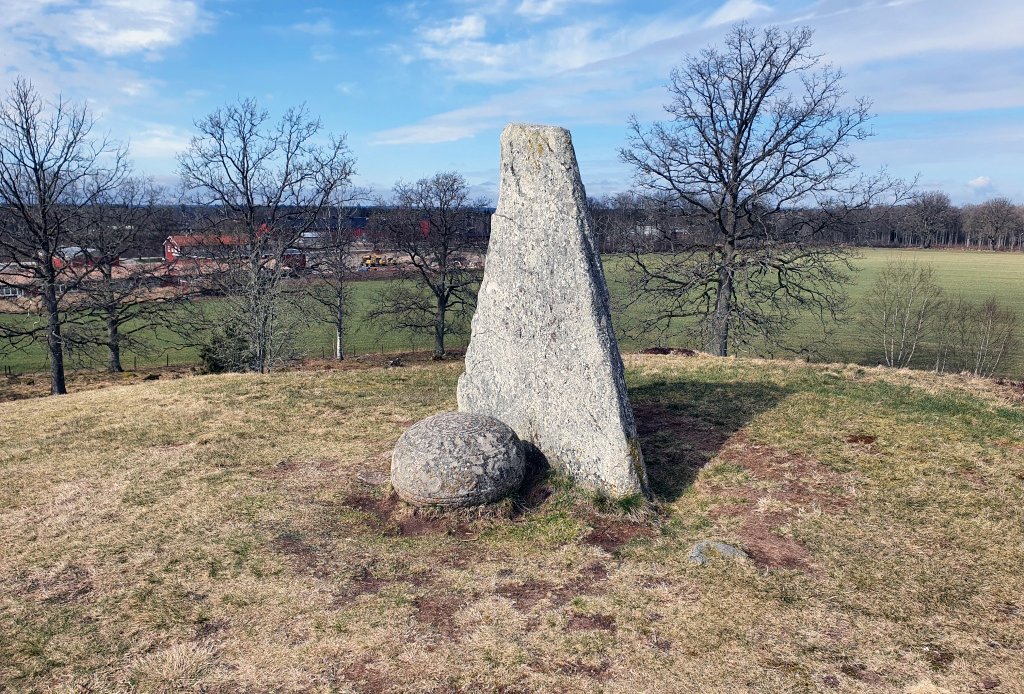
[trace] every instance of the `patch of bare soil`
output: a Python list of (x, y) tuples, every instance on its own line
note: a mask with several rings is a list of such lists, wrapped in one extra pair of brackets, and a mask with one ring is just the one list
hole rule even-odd
[(872, 435), (860, 434), (853, 434), (847, 437), (846, 442), (853, 444), (869, 445), (877, 441), (877, 437)]
[(602, 582), (607, 580), (607, 569), (601, 561), (593, 561), (581, 568), (580, 575), (561, 586), (546, 581), (531, 579), (520, 582), (509, 582), (499, 585), (493, 592), (514, 602), (517, 610), (521, 612), (528, 612), (539, 602), (546, 599), (555, 607), (561, 607), (580, 595), (599, 595), (606, 592)]
[(667, 355), (689, 357), (697, 356), (698, 352), (694, 350), (685, 348), (676, 348), (652, 347), (642, 351), (641, 354), (650, 355)]
[(310, 545), (300, 536), (288, 533), (284, 533), (276, 538), (272, 544), (275, 550), (287, 556), (290, 562), (296, 570), (319, 577), (329, 576), (322, 554), (315, 548)]
[(733, 438), (734, 444), (720, 454), (720, 461), (740, 465), (750, 473), (752, 479), (746, 484), (722, 486), (711, 484), (701, 491), (714, 496), (742, 499), (743, 503), (723, 503), (709, 513), (711, 519), (736, 518), (741, 521), (739, 533), (749, 554), (764, 568), (798, 569), (809, 572), (809, 554), (801, 544), (771, 530), (790, 521), (802, 513), (816, 512), (829, 513), (848, 507), (851, 502), (848, 498), (837, 496), (834, 490), (843, 486), (844, 477), (812, 459), (782, 452), (770, 446), (748, 444), (742, 432)]
[(230, 621), (223, 619), (214, 619), (201, 622), (195, 626), (194, 633), (195, 640), (200, 641), (230, 628)]
[[(746, 550), (761, 567), (768, 568), (797, 569), (803, 571), (810, 571), (809, 562), (810, 556), (805, 547), (794, 540), (781, 536), (771, 530), (780, 523), (755, 513), (749, 513), (750, 509), (741, 505), (724, 505), (717, 508), (712, 514), (712, 518), (743, 516), (743, 523), (739, 533), (742, 538)], [(771, 514), (774, 519), (781, 514)]]
[(73, 603), (84, 600), (95, 589), (90, 575), (85, 571), (74, 565), (69, 565), (56, 575), (41, 579), (27, 579), (21, 591), (24, 594), (31, 594), (42, 603), (51, 605)]
[(656, 494), (663, 494), (669, 497), (676, 497), (692, 485), (701, 468), (719, 451), (728, 440), (728, 434), (702, 420), (685, 414), (675, 409), (653, 401), (640, 401), (633, 404), (634, 414), (651, 484)]
[[(195, 373), (195, 367), (188, 365), (177, 365), (165, 367), (151, 367), (135, 369), (119, 373), (111, 373), (104, 370), (76, 370), (66, 372), (66, 383), (69, 392), (78, 392), (122, 385), (130, 385), (150, 381), (176, 379)], [(0, 381), (0, 402), (49, 396), (51, 384), (49, 372), (34, 372), (8, 376)]]
[[(196, 690), (202, 694), (242, 694), (248, 690), (241, 686), (230, 682), (228, 683), (202, 684), (198, 685)], [(94, 690), (89, 689), (81, 689), (81, 694), (88, 694)]]
[(678, 439), (689, 444), (698, 451), (716, 452), (728, 441), (729, 436), (703, 420), (688, 415), (659, 403), (650, 401), (643, 401), (632, 404), (638, 432), (642, 436), (665, 432), (671, 433)]
[(453, 518), (435, 514), (431, 511), (415, 507), (409, 507), (399, 503), (398, 495), (393, 492), (387, 496), (379, 497), (362, 494), (356, 494), (346, 497), (344, 504), (361, 511), (371, 518), (376, 519), (373, 525), (386, 534), (396, 534), (406, 537), (417, 537), (441, 535), (462, 539), (473, 539), (475, 535), (467, 524), (457, 522)]
[[(302, 360), (284, 367), (280, 371), (319, 372), (330, 371), (342, 371), (361, 370), (386, 367), (398, 368), (409, 365), (418, 364), (427, 364), (436, 362), (432, 350), (421, 351), (392, 353), (374, 353), (361, 355), (349, 356), (342, 361), (325, 358), (311, 358)], [(465, 358), (465, 349), (447, 350), (443, 361), (459, 361)]]
[(448, 640), (457, 636), (457, 623), (454, 615), (467, 604), (467, 599), (463, 596), (456, 594), (446, 594), (444, 595), (428, 595), (415, 599), (414, 604), (418, 610), (416, 619), (421, 622), (430, 625)]
[(840, 666), (840, 671), (848, 677), (873, 685), (883, 685), (885, 681), (879, 672), (869, 669), (862, 663), (847, 663)]
[(611, 679), (611, 675), (608, 671), (611, 665), (610, 661), (602, 660), (598, 665), (587, 665), (580, 660), (576, 660), (571, 662), (565, 662), (557, 663), (553, 669), (558, 673), (571, 676), (579, 676), (592, 678), (599, 682), (605, 682)]
[(600, 518), (592, 518), (589, 523), (594, 527), (584, 540), (587, 544), (600, 547), (609, 553), (613, 552), (638, 537), (649, 538), (654, 536), (654, 532), (649, 526), (623, 521)]
[(553, 583), (531, 579), (520, 583), (505, 583), (500, 585), (495, 589), (495, 593), (514, 602), (517, 609), (522, 612), (528, 612), (532, 607), (545, 598), (550, 598), (556, 589)]
[(576, 614), (571, 617), (567, 625), (567, 629), (571, 631), (596, 630), (616, 631), (615, 616), (606, 614), (584, 615)]
[(356, 690), (362, 694), (386, 694), (393, 691), (393, 682), (378, 670), (371, 667), (372, 659), (365, 656), (340, 671), (345, 680), (353, 684)]

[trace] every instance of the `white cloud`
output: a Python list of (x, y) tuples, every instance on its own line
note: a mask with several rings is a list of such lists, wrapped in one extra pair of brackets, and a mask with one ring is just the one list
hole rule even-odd
[(335, 60), (338, 56), (334, 46), (327, 44), (317, 44), (310, 46), (310, 54), (314, 61), (321, 62), (326, 62)]
[(314, 23), (299, 23), (292, 25), (292, 29), (299, 32), (316, 36), (327, 36), (334, 33), (334, 28), (330, 20), (326, 18), (323, 18)]
[(192, 136), (187, 131), (173, 126), (161, 124), (146, 124), (144, 129), (130, 136), (132, 156), (141, 158), (170, 159), (180, 152), (186, 149), (190, 142)]
[(201, 0), (43, 0), (36, 2), (8, 0), (0, 17), (0, 30), (8, 36), (2, 60), (5, 68), (26, 55), (68, 54), (78, 47), (83, 47), (105, 56), (116, 56), (142, 52), (153, 52), (176, 45), (209, 27), (210, 19), (201, 6)]
[(205, 20), (198, 4), (192, 1), (160, 0), (99, 0), (90, 4), (80, 5), (72, 12), (62, 15), (42, 17), (38, 28), (42, 29), (44, 23), (53, 22), (52, 26), (64, 36), (103, 55), (110, 56), (146, 51), (154, 51), (175, 45), (203, 28)]
[(968, 201), (973, 203), (991, 199), (997, 197), (1005, 197), (999, 186), (994, 181), (992, 178), (986, 175), (982, 175), (970, 180), (963, 184), (964, 196)]
[[(571, 23), (556, 25), (543, 31), (533, 31), (502, 41), (463, 40), (444, 43), (421, 43), (416, 58), (438, 61), (455, 79), (473, 82), (499, 83), (511, 80), (548, 77), (628, 54), (651, 44), (688, 33), (697, 25), (693, 19), (679, 19), (663, 17), (643, 17), (627, 22), (606, 17), (594, 17)], [(415, 57), (407, 56), (410, 61)]]
[(709, 27), (732, 23), (748, 19), (760, 13), (771, 11), (769, 7), (753, 0), (728, 0), (705, 21), (704, 26)]
[(451, 44), (456, 42), (482, 38), (486, 31), (486, 23), (483, 17), (476, 15), (468, 15), (461, 18), (452, 20), (445, 26), (425, 30), (421, 33), (427, 41), (440, 44)]
[(522, 0), (515, 10), (515, 13), (521, 15), (537, 19), (563, 14), (569, 5), (576, 3), (582, 3), (601, 4), (609, 1), (607, 0)]
[(0, 53), (0, 74), (19, 74), (29, 78), (42, 95), (62, 93), (69, 98), (88, 98), (98, 114), (118, 103), (130, 102), (153, 96), (161, 85), (141, 71), (137, 55), (150, 59), (158, 56), (160, 51), (182, 43), (192, 36), (212, 28), (211, 16), (202, 7), (203, 0), (0, 0), (0, 33), (3, 49)]
[(826, 51), (829, 60), (843, 66), (878, 63), (908, 56), (948, 52), (993, 51), (1024, 48), (1024, 33), (1019, 30), (1024, 24), (1024, 4), (1016, 0), (986, 0), (983, 7), (958, 0), (931, 0), (880, 5), (870, 0), (827, 0), (816, 7), (814, 12), (801, 20), (817, 30), (815, 48)]
[[(432, 144), (471, 138), (488, 129), (499, 129), (511, 121), (545, 122), (563, 125), (578, 124), (625, 125), (630, 112), (638, 103), (649, 101), (653, 96), (646, 90), (634, 93), (628, 101), (619, 97), (629, 84), (627, 79), (610, 77), (603, 74), (589, 75), (571, 73), (559, 82), (520, 91), (497, 94), (476, 105), (437, 114), (407, 125), (373, 133), (370, 144), (381, 145)], [(591, 94), (600, 91), (599, 86), (608, 89), (595, 99)], [(655, 98), (661, 99), (660, 91)]]

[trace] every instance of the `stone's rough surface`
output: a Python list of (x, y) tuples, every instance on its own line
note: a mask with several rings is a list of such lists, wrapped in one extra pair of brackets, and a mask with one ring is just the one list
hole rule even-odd
[(733, 547), (724, 543), (713, 541), (703, 541), (694, 545), (688, 556), (688, 560), (693, 563), (700, 565), (704, 565), (717, 558), (730, 558), (734, 557), (742, 559), (748, 558), (747, 554), (741, 550)]
[(493, 417), (461, 412), (448, 412), (429, 417), (411, 426), (398, 441), (392, 457), (391, 481), (400, 498), (417, 505), (464, 506), (479, 505), (495, 501), (522, 484), (525, 468), (524, 456), (520, 440), (510, 427)]
[(580, 484), (617, 496), (647, 492), (647, 478), (624, 380), (624, 370), (610, 319), (609, 296), (569, 132), (562, 128), (510, 123), (501, 135), (501, 180), (498, 207), (492, 219), (492, 231), (466, 359), (466, 370), (458, 382), (459, 411), (491, 415), (509, 424), (523, 440), (540, 450), (554, 467), (564, 467)]

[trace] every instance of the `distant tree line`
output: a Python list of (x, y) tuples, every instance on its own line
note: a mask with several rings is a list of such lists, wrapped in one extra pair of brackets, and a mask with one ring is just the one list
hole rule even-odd
[[(840, 224), (834, 224), (811, 240), (809, 244), (885, 248), (958, 248), (975, 250), (1024, 251), (1024, 205), (1017, 205), (1005, 198), (994, 198), (978, 204), (953, 205), (946, 193), (930, 191), (911, 195), (902, 203), (870, 206), (852, 213)], [(605, 254), (630, 252), (638, 243), (653, 251), (670, 251), (689, 242), (713, 237), (700, 214), (663, 197), (646, 195), (633, 191), (589, 200), (600, 247)], [(780, 218), (792, 218), (812, 212), (791, 209), (781, 213)]]

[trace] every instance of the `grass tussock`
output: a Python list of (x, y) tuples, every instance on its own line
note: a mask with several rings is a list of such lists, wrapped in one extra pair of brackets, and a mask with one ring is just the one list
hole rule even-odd
[[(404, 429), (425, 416), (453, 408), (458, 362), (318, 373), (184, 377), (4, 403), (0, 434), (0, 690), (15, 692), (568, 692), (1021, 692), (1024, 683), (1024, 409), (1015, 390), (978, 379), (848, 366), (726, 359), (627, 356), (628, 380), (655, 498), (616, 500), (583, 492), (558, 473), (535, 471), (521, 489), (490, 509), (414, 509), (397, 500), (386, 481), (390, 450)], [(691, 564), (686, 553), (700, 540), (720, 540), (745, 549), (751, 559)]]

